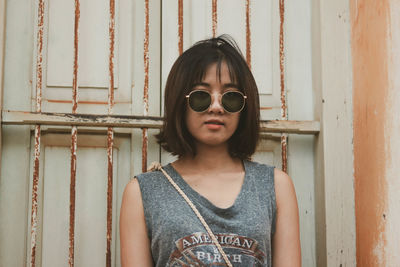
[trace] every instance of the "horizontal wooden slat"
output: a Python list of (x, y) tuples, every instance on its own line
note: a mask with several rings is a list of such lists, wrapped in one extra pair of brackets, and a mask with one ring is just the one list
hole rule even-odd
[[(34, 112), (12, 111), (4, 110), (2, 113), (2, 124), (7, 125), (32, 125), (36, 124), (45, 125), (81, 126), (102, 127), (140, 128), (161, 128), (163, 121), (162, 117), (146, 116), (116, 115), (79, 114), (65, 113), (54, 113), (44, 112), (40, 113)], [(268, 133), (280, 133), (303, 134), (318, 134), (320, 130), (320, 123), (317, 121), (295, 121), (275, 120), (261, 121), (261, 132)]]
[(61, 125), (65, 126), (67, 125), (101, 127), (113, 127), (136, 128), (161, 128), (162, 124), (162, 117), (140, 116), (114, 115), (82, 114), (62, 113), (54, 113), (44, 112), (40, 113), (32, 112), (10, 111), (2, 111), (3, 124), (7, 124), (22, 125), (27, 124), (56, 125)]
[(320, 130), (320, 125), (319, 121), (304, 121), (284, 120), (271, 120), (267, 121), (261, 121), (260, 129), (263, 134), (263, 132), (270, 133), (279, 133), (300, 134), (318, 134)]

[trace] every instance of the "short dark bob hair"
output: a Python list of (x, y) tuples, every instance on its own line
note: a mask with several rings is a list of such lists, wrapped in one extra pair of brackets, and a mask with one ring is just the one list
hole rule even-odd
[(185, 117), (187, 105), (185, 96), (191, 92), (195, 84), (203, 80), (207, 70), (212, 64), (217, 64), (217, 75), (220, 75), (221, 64), (226, 63), (229, 71), (230, 79), (238, 85), (240, 90), (247, 96), (245, 107), (241, 112), (238, 127), (234, 133), (228, 141), (228, 150), (231, 156), (242, 159), (250, 159), (251, 155), (255, 152), (259, 137), (259, 123), (260, 118), (258, 89), (254, 78), (240, 50), (234, 40), (229, 35), (223, 35), (218, 37), (200, 41), (195, 44), (178, 57), (171, 69), (166, 83), (164, 101), (164, 122), (160, 133), (156, 136), (160, 145), (167, 151), (174, 155), (181, 157), (187, 155), (196, 156), (196, 149), (194, 137), (189, 132), (186, 126)]

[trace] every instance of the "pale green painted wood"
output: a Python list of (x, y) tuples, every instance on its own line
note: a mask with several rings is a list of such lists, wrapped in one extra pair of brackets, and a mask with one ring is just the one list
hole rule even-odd
[[(30, 132), (28, 126), (2, 126), (2, 156), (0, 186), (0, 212), (5, 216), (0, 216), (0, 266), (24, 266), (26, 258), (26, 242), (28, 237), (26, 230), (28, 217), (29, 187)], [(30, 110), (30, 102), (32, 82), (32, 39), (33, 29), (31, 25), (33, 18), (33, 9), (23, 1), (7, 1), (6, 10), (6, 18), (3, 84), (3, 109), (16, 108), (23, 110)]]
[[(300, 118), (314, 120), (314, 96), (312, 78), (312, 68), (313, 46), (311, 36), (311, 0), (301, 2), (297, 1), (285, 1), (285, 72), (288, 108), (288, 116), (289, 120)], [(316, 260), (315, 205), (316, 201), (314, 183), (316, 178), (314, 170), (314, 148), (315, 136), (309, 136), (289, 135), (288, 142), (288, 171), (295, 185), (299, 207), (302, 257), (302, 266), (317, 266)]]

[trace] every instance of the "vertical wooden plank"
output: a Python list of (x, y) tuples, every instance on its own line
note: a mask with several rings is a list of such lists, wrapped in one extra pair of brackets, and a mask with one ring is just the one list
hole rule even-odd
[[(236, 42), (240, 48), (243, 55), (246, 59), (245, 53), (247, 52), (246, 42), (247, 38), (246, 29), (246, 1), (240, 0), (218, 0), (217, 6), (215, 10), (216, 14), (215, 16), (216, 18), (217, 27), (216, 35), (224, 34), (228, 34), (233, 37)], [(251, 10), (249, 10), (249, 17), (251, 14)], [(256, 30), (251, 29), (253, 33)]]
[(279, 45), (280, 25), (279, 1), (251, 1), (251, 11), (252, 47), (251, 46), (252, 60), (252, 71), (258, 86), (260, 97), (261, 117), (264, 119), (280, 119), (281, 114), (280, 93), (281, 95), (280, 78), (280, 60), (279, 53), (280, 49)]
[[(178, 27), (176, 27), (178, 19), (178, 0), (169, 0), (165, 1), (148, 1), (148, 25), (146, 22), (146, 1), (135, 1), (135, 7), (134, 22), (135, 34), (132, 45), (134, 53), (132, 61), (134, 65), (133, 70), (133, 75), (132, 107), (133, 114), (142, 115), (146, 112), (149, 115), (159, 116), (161, 107), (161, 96), (162, 92), (160, 75), (170, 62), (168, 57), (172, 57), (174, 54), (178, 55)], [(134, 129), (132, 137), (132, 153), (133, 171), (132, 175), (140, 173), (147, 168), (147, 162), (155, 161), (159, 161), (160, 154), (159, 147), (153, 136), (157, 131), (152, 130)], [(167, 20), (173, 25), (161, 23), (161, 20)], [(146, 37), (149, 44), (145, 45)], [(146, 26), (148, 30), (148, 35), (146, 36)], [(165, 11), (164, 15), (160, 14)]]
[[(30, 253), (29, 241), (30, 223), (29, 201), (30, 197), (29, 191), (31, 179), (29, 173), (31, 160), (29, 151), (30, 147), (30, 128), (25, 126), (2, 126), (2, 159), (0, 193), (0, 213), (8, 216), (0, 216), (0, 266), (25, 266)], [(1, 63), (4, 67), (1, 72), (3, 74), (1, 85), (3, 89), (3, 98), (2, 109), (10, 109), (31, 110), (31, 105), (32, 75), (34, 65), (32, 56), (33, 30), (35, 6), (34, 2), (28, 4), (17, 1), (4, 1), (1, 6), (0, 25), (4, 31), (2, 37), (0, 56), (3, 56)], [(3, 25), (3, 19), (7, 22)]]
[[(5, 38), (6, 16), (6, 1), (4, 0), (0, 0), (0, 18), (2, 18), (0, 21), (0, 111), (4, 110), (3, 109), (3, 87), (4, 89), (3, 80), (4, 57), (5, 47)], [(0, 115), (0, 173), (1, 173), (2, 151), (2, 130), (3, 128), (1, 124), (2, 120)], [(0, 252), (0, 256), (1, 258), (1, 254)]]
[(400, 202), (399, 164), (400, 154), (400, 80), (399, 76), (400, 64), (400, 35), (398, 31), (400, 23), (400, 2), (395, 0), (383, 1), (354, 1), (350, 2), (351, 21), (353, 77), (354, 165), (355, 193), (356, 241), (357, 265), (362, 266), (400, 266), (400, 232), (398, 226), (400, 222), (399, 206)]
[(390, 7), (390, 25), (396, 25), (396, 27), (390, 27), (390, 32), (391, 39), (388, 40), (388, 46), (391, 48), (390, 53), (390, 64), (388, 68), (391, 86), (389, 90), (389, 102), (387, 106), (386, 113), (387, 118), (385, 123), (386, 131), (386, 143), (391, 145), (386, 146), (388, 160), (386, 162), (388, 166), (387, 172), (388, 202), (388, 213), (381, 217), (387, 221), (386, 233), (387, 239), (387, 249), (385, 249), (388, 265), (400, 265), (400, 241), (400, 232), (398, 226), (400, 223), (399, 205), (400, 201), (400, 185), (399, 181), (400, 165), (396, 163), (400, 156), (400, 79), (399, 75), (400, 71), (400, 34), (398, 30), (400, 23), (400, 1), (390, 0)]
[(386, 139), (389, 146), (386, 147), (387, 151), (388, 159), (387, 181), (388, 185), (388, 214), (385, 215), (387, 219), (386, 236), (388, 237), (387, 242), (387, 249), (385, 249), (388, 265), (400, 265), (400, 242), (400, 232), (398, 228), (400, 224), (400, 215), (398, 211), (400, 200), (400, 186), (399, 179), (400, 167), (397, 161), (400, 157), (400, 91), (398, 90), (400, 86), (400, 34), (398, 30), (400, 23), (400, 1), (390, 0), (390, 16), (391, 20), (389, 25), (396, 25), (396, 27), (390, 27), (390, 32), (391, 39), (388, 40), (388, 45), (391, 49), (390, 56), (389, 74), (391, 85), (389, 92), (389, 102), (386, 111), (387, 118), (385, 123), (386, 129)]
[[(324, 136), (322, 130), (316, 138), (314, 152), (314, 166), (315, 177), (314, 181), (315, 203), (315, 226), (316, 241), (316, 262), (317, 266), (327, 266), (327, 257), (326, 226), (325, 188), (324, 165)], [(313, 60), (312, 65), (313, 65), (312, 72), (314, 99), (314, 119), (322, 122), (322, 112), (323, 100), (321, 87), (322, 85), (322, 73), (320, 67), (322, 63), (321, 34), (321, 29), (320, 25), (321, 21), (321, 13), (320, 0), (311, 0), (312, 2), (311, 28), (313, 53), (312, 56)]]
[[(316, 29), (314, 41), (316, 62), (313, 72), (320, 77), (314, 85), (317, 92), (321, 88), (315, 101), (320, 109), (315, 111), (322, 122), (316, 148), (316, 189), (317, 261), (317, 266), (356, 266), (354, 194), (353, 159), (352, 99), (352, 79), (349, 4), (349, 0), (338, 0), (336, 1), (317, 1), (313, 2), (319, 10), (313, 10), (320, 15), (315, 15), (320, 21), (320, 28)], [(326, 251), (322, 250), (326, 247)]]
[[(0, 18), (2, 18), (2, 20), (0, 20), (0, 110), (4, 109), (3, 108), (3, 75), (4, 61), (5, 41), (6, 11), (6, 1), (4, 0), (0, 0)], [(2, 147), (2, 134), (1, 119), (1, 115), (0, 117), (0, 170), (1, 172), (1, 167)]]
[[(286, 1), (285, 10), (285, 71), (287, 94), (288, 120), (314, 120), (314, 103), (313, 99), (314, 95), (312, 77), (312, 48), (310, 23), (311, 17), (311, 0), (305, 0), (301, 2), (297, 1)], [(290, 155), (290, 159), (287, 164), (289, 174), (293, 181), (295, 187), (299, 209), (301, 241), (302, 257), (302, 266), (316, 267), (315, 242), (316, 237), (315, 230), (315, 190), (314, 186), (315, 180), (314, 147), (315, 137), (295, 134), (290, 134), (288, 140), (288, 155)]]

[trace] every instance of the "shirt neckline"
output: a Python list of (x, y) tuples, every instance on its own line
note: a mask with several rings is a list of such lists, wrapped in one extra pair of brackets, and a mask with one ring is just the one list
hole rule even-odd
[(242, 160), (245, 174), (244, 175), (244, 180), (241, 186), (241, 189), (234, 202), (230, 207), (226, 208), (222, 208), (217, 206), (205, 197), (192, 188), (183, 178), (175, 168), (174, 168), (170, 162), (166, 167), (167, 172), (171, 175), (171, 177), (188, 196), (190, 200), (194, 203), (197, 208), (199, 204), (200, 205), (204, 206), (212, 210), (217, 213), (223, 213), (232, 212), (240, 208), (244, 199), (243, 195), (247, 189), (249, 181), (249, 176), (248, 163), (246, 160)]

